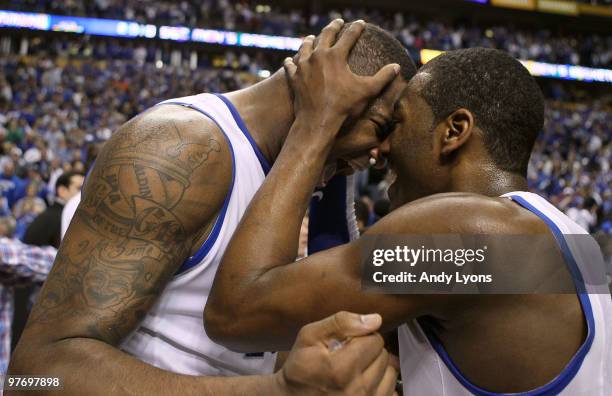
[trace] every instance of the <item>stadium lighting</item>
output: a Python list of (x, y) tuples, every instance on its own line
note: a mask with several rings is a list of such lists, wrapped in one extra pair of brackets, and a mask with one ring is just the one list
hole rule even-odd
[[(131, 21), (64, 16), (46, 14), (0, 10), (0, 28), (16, 28), (47, 31), (59, 31), (80, 34), (100, 35), (129, 38), (158, 38), (166, 40), (185, 42), (198, 42), (217, 45), (260, 48), (289, 51), (297, 51), (301, 44), (302, 38), (284, 36), (278, 36), (198, 28), (191, 29), (183, 26), (157, 26), (149, 24), (141, 24)], [(520, 60), (533, 76), (592, 82), (601, 82), (612, 83), (612, 70), (563, 64), (552, 64), (527, 60)], [(438, 50), (424, 49), (420, 51), (421, 63), (426, 63), (443, 52)], [(261, 11), (266, 12), (270, 6), (262, 6)], [(487, 36), (493, 36), (493, 31), (487, 30)], [(264, 73), (263, 69), (259, 74)]]
[[(562, 64), (553, 64), (528, 60), (519, 60), (533, 76), (590, 82), (603, 82), (612, 83), (612, 70), (608, 69), (592, 68), (574, 65)], [(424, 64), (430, 61), (437, 56), (443, 53), (443, 51), (425, 49), (420, 51), (421, 62)]]

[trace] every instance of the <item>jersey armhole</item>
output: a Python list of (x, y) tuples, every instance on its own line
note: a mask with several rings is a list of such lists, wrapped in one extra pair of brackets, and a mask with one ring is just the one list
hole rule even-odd
[[(515, 396), (543, 396), (561, 393), (577, 374), (585, 358), (592, 346), (595, 334), (595, 321), (591, 303), (578, 266), (560, 229), (556, 223), (521, 196), (509, 194), (505, 196), (511, 199), (543, 220), (551, 230), (560, 248), (567, 266), (572, 275), (587, 327), (587, 336), (583, 343), (561, 372), (550, 382), (538, 388), (525, 392), (511, 394)], [(419, 325), (433, 348), (455, 378), (468, 390), (476, 396), (500, 396), (505, 394), (491, 392), (474, 385), (464, 376), (451, 359), (440, 340), (424, 321), (418, 320)]]
[(235, 178), (235, 156), (232, 144), (227, 134), (218, 122), (209, 114), (205, 111), (189, 103), (183, 102), (163, 102), (157, 105), (169, 104), (185, 106), (201, 113), (215, 123), (225, 138), (229, 146), (232, 160), (232, 179), (222, 207), (216, 219), (213, 227), (210, 233), (202, 245), (196, 253), (183, 262), (175, 274), (175, 277), (184, 274), (198, 265), (205, 258), (212, 248), (217, 240), (224, 222), (234, 186)]

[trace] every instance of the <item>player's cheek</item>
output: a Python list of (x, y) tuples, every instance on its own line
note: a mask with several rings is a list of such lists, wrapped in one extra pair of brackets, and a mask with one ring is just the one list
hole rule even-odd
[(379, 146), (381, 142), (379, 141), (373, 128), (363, 128), (349, 137), (342, 139), (345, 141), (339, 142), (340, 150), (344, 153), (339, 157), (354, 159), (360, 157), (366, 157), (369, 155), (369, 151)]

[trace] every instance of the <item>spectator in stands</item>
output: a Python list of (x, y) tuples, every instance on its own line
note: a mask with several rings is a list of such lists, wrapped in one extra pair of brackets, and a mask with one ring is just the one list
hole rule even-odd
[(377, 220), (387, 215), (390, 211), (390, 201), (387, 199), (378, 199), (374, 204), (374, 213), (376, 217), (376, 221)]
[[(104, 141), (126, 119), (169, 97), (178, 97), (198, 92), (214, 92), (234, 90), (248, 85), (259, 79), (253, 74), (275, 62), (266, 51), (246, 57), (237, 52), (233, 56), (235, 66), (228, 65), (221, 68), (158, 65), (147, 55), (142, 66), (135, 63), (133, 54), (123, 59), (109, 59), (110, 54), (124, 54), (123, 46), (135, 46), (132, 42), (113, 39), (100, 39), (96, 42), (90, 38), (73, 36), (68, 40), (47, 37), (36, 45), (37, 39), (30, 40), (33, 57), (27, 58), (11, 55), (0, 57), (0, 83), (3, 78), (13, 98), (9, 103), (0, 97), (0, 138), (13, 119), (23, 119), (22, 126), (27, 131), (22, 140), (12, 143), (5, 139), (0, 147), (4, 155), (0, 161), (0, 188), (5, 199), (0, 201), (0, 214), (6, 214), (25, 193), (26, 182), (37, 179), (51, 187), (58, 175), (73, 168), (86, 170), (91, 154), (84, 148), (92, 142)], [(590, 99), (587, 105), (572, 105), (549, 101), (547, 105), (546, 125), (539, 138), (532, 156), (529, 178), (531, 189), (547, 198), (564, 210), (579, 208), (589, 196), (595, 200), (596, 223), (592, 231), (611, 227), (612, 195), (609, 191), (612, 180), (610, 165), (612, 158), (612, 137), (607, 126), (612, 125), (612, 111)], [(394, 29), (407, 29), (413, 37), (412, 46), (422, 46), (446, 34), (452, 38), (439, 41), (441, 45), (451, 47), (477, 43), (481, 30), (463, 27), (456, 31), (435, 21), (421, 29), (422, 23), (406, 16), (384, 22), (386, 17), (382, 15), (375, 16)], [(366, 195), (373, 203), (384, 198), (392, 176), (373, 169), (358, 175), (358, 195)], [(574, 102), (574, 95), (565, 87), (555, 87), (553, 98)], [(53, 80), (49, 70), (62, 76), (53, 88), (43, 88), (42, 75), (47, 73), (46, 84)], [(497, 37), (507, 37), (511, 30), (493, 30), (493, 37), (485, 39), (495, 42)], [(146, 54), (155, 54), (155, 44), (147, 44)], [(96, 55), (97, 46), (104, 46), (104, 51)], [(199, 64), (213, 63), (204, 57)], [(361, 15), (359, 11), (351, 11), (356, 18)], [(255, 20), (266, 16), (254, 15)], [(250, 18), (248, 11), (242, 18)]]
[(11, 326), (14, 308), (14, 287), (43, 282), (50, 270), (56, 255), (56, 249), (52, 247), (39, 247), (27, 245), (12, 237), (15, 226), (15, 220), (11, 217), (1, 217), (0, 222), (0, 376), (4, 375), (7, 371), (11, 348)]
[(567, 215), (578, 224), (587, 231), (591, 230), (597, 223), (597, 218), (596, 209), (597, 211), (596, 201), (591, 197), (589, 197), (581, 203), (580, 207), (573, 207), (569, 208), (566, 212)]
[[(58, 250), (61, 239), (61, 222), (62, 212), (66, 202), (79, 193), (84, 179), (82, 174), (74, 171), (70, 171), (62, 174), (58, 178), (55, 187), (55, 191), (56, 195), (51, 206), (34, 218), (23, 216), (18, 222), (22, 230), (25, 224), (28, 228), (20, 234), (20, 238), (27, 244), (35, 246), (51, 246)], [(31, 285), (21, 289), (15, 293), (15, 311), (13, 325), (13, 345), (16, 345), (24, 327), (32, 305), (38, 293), (39, 289), (38, 285)], [(30, 195), (34, 192), (30, 190)], [(25, 221), (29, 219), (29, 224)]]
[(0, 188), (2, 191), (2, 196), (7, 200), (7, 204), (12, 208), (16, 202), (24, 196), (25, 196), (25, 183), (21, 178), (15, 175), (15, 163), (10, 159), (6, 158), (2, 166), (2, 174), (0, 174)]
[(47, 206), (44, 200), (37, 195), (39, 195), (41, 182), (34, 180), (27, 185), (26, 192), (26, 196), (17, 201), (13, 208), (13, 215), (17, 221), (17, 225), (15, 235), (18, 239), (22, 240), (25, 233), (29, 226), (37, 216), (44, 212)]
[(56, 196), (53, 204), (32, 221), (24, 235), (23, 241), (28, 244), (39, 246), (43, 246), (47, 245), (59, 248), (61, 237), (61, 217), (64, 206), (68, 200), (80, 192), (84, 179), (83, 174), (75, 171), (71, 171), (63, 174), (58, 178), (55, 186)]
[(368, 204), (362, 199), (360, 199), (355, 201), (355, 212), (357, 224), (358, 229), (360, 234), (363, 234), (367, 229), (370, 224), (370, 215), (371, 215)]

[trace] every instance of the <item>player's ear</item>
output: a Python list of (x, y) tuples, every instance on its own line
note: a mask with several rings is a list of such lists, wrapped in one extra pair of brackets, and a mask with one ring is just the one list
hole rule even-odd
[(474, 116), (470, 111), (464, 108), (460, 108), (449, 115), (444, 122), (444, 133), (441, 137), (441, 145), (440, 150), (441, 154), (447, 156), (453, 153), (467, 142), (471, 136), (474, 128)]

